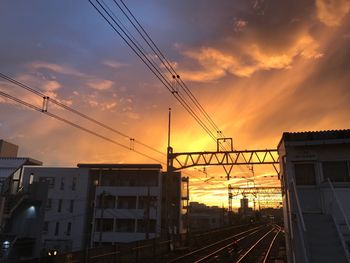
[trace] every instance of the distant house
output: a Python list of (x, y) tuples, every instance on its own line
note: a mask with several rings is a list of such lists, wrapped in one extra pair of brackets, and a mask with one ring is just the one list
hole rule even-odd
[(190, 231), (200, 231), (217, 228), (224, 226), (225, 221), (224, 220), (224, 215), (225, 211), (224, 208), (220, 208), (217, 206), (208, 206), (204, 204), (196, 202), (190, 202), (189, 207), (189, 225)]

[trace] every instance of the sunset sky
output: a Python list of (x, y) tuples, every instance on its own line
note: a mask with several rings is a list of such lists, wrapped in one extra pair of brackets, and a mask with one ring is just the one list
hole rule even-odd
[[(345, 129), (350, 127), (350, 0), (243, 0), (211, 1), (207, 0), (147, 1), (125, 0), (127, 5), (166, 56), (223, 133), (232, 138), (236, 149), (255, 149), (276, 148), (283, 132), (290, 131)], [(22, 1), (2, 0), (0, 4), (0, 72), (8, 75), (132, 137), (165, 153), (167, 144), (168, 107), (172, 108), (171, 144), (175, 152), (216, 150), (215, 143), (183, 108), (87, 1), (50, 0)], [(19, 105), (0, 96), (0, 137), (20, 146), (20, 156), (27, 156), (43, 161), (46, 166), (70, 166), (85, 162), (130, 163), (154, 163), (154, 161), (69, 126), (42, 114)], [(235, 167), (230, 181), (226, 181), (223, 169), (207, 167), (205, 175), (199, 168), (184, 171), (190, 176), (191, 200), (227, 207), (227, 183), (236, 186), (251, 184), (252, 174), (247, 167)], [(49, 105), (49, 110), (72, 121), (129, 146), (129, 140), (100, 128)], [(41, 107), (40, 99), (0, 78), (0, 90)], [(279, 185), (272, 166), (255, 167), (256, 184), (263, 186)], [(139, 145), (134, 145), (136, 149), (166, 163), (165, 157), (154, 153)], [(113, 7), (113, 1), (104, 1)], [(122, 14), (116, 12), (122, 20)]]

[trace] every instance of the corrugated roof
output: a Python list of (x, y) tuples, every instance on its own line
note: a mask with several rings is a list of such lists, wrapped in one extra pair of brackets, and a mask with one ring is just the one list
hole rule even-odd
[(81, 168), (110, 168), (129, 169), (153, 169), (162, 169), (162, 166), (159, 164), (120, 164), (102, 163), (97, 163), (99, 164), (93, 163), (81, 163), (77, 165), (77, 166)]
[(282, 138), (282, 140), (287, 141), (300, 141), (321, 140), (333, 140), (346, 139), (350, 139), (350, 129), (345, 129), (347, 130), (336, 130), (316, 131), (295, 132), (284, 132)]

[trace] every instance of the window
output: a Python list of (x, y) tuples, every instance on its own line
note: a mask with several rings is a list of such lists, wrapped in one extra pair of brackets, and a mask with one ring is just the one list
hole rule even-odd
[(155, 219), (151, 219), (147, 221), (147, 220), (142, 219), (138, 219), (137, 222), (137, 232), (142, 233), (147, 233), (145, 232), (151, 233), (155, 233), (156, 231), (156, 221)]
[(142, 219), (138, 219), (137, 222), (137, 232), (141, 233), (145, 233), (147, 230), (146, 228), (148, 227), (146, 226), (147, 224), (146, 220)]
[(116, 220), (117, 224), (116, 231), (119, 232), (134, 232), (135, 228), (135, 220), (133, 219), (118, 219)]
[(126, 170), (122, 171), (114, 170), (101, 170), (101, 185), (104, 186), (158, 186), (159, 170)]
[[(138, 209), (143, 209), (147, 207), (147, 202), (149, 202), (149, 207), (149, 208), (153, 208), (157, 207), (157, 197), (155, 196), (139, 196), (138, 205)], [(149, 201), (148, 200), (149, 197)]]
[(61, 177), (60, 188), (60, 190), (64, 190), (64, 177)]
[(350, 180), (348, 164), (346, 161), (331, 161), (327, 162), (322, 162), (322, 166), (323, 170), (324, 180), (327, 180), (328, 178), (333, 182), (349, 182)]
[(46, 204), (46, 209), (48, 209), (48, 210), (52, 208), (52, 199), (50, 198), (48, 198)]
[(62, 208), (62, 199), (60, 199), (58, 205), (58, 210), (56, 211), (61, 212)]
[(53, 177), (40, 177), (39, 180), (39, 182), (48, 182), (49, 188), (52, 189), (54, 188), (55, 184), (55, 178)]
[(136, 196), (121, 196), (119, 197), (118, 198), (118, 209), (136, 209)]
[(112, 195), (103, 194), (103, 193), (98, 196), (98, 207), (101, 208), (115, 208), (115, 203), (116, 197)]
[(67, 236), (70, 236), (71, 234), (71, 227), (72, 223), (70, 222), (68, 222), (67, 225), (67, 231), (66, 232)]
[(31, 173), (29, 179), (29, 184), (32, 184), (34, 180), (34, 175), (35, 174)]
[(112, 218), (102, 218), (104, 219), (98, 218), (100, 219), (96, 219), (95, 224), (95, 232), (113, 232), (114, 224), (114, 219)]
[(76, 183), (77, 179), (76, 177), (73, 177), (72, 182), (72, 188), (71, 188), (74, 192), (76, 189), (76, 185), (77, 181)]
[(57, 236), (59, 233), (59, 222), (56, 222), (54, 235)]
[(316, 183), (316, 179), (315, 168), (313, 163), (296, 163), (294, 167), (295, 167), (295, 179), (296, 185), (315, 185)]
[(49, 229), (49, 223), (50, 222), (46, 221), (44, 223), (43, 229), (43, 233), (47, 233)]
[(73, 213), (74, 207), (74, 200), (70, 200), (69, 212), (72, 213)]

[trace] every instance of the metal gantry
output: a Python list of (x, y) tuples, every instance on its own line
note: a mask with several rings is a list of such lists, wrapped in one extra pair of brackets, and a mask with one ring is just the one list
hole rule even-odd
[(246, 197), (250, 196), (250, 198), (247, 198), (253, 200), (254, 204), (254, 211), (255, 209), (255, 203), (257, 199), (259, 208), (259, 210), (262, 204), (269, 204), (270, 206), (273, 204), (276, 206), (280, 204), (282, 200), (282, 195), (281, 187), (266, 186), (266, 187), (262, 186), (258, 186), (236, 187), (229, 185), (228, 184), (229, 212), (231, 211), (232, 213), (232, 201), (235, 197), (240, 198), (241, 196)]
[(198, 166), (223, 166), (226, 173), (228, 180), (233, 166), (238, 165), (258, 165), (265, 164), (273, 166), (277, 174), (279, 174), (279, 170), (277, 166), (279, 163), (279, 158), (277, 149), (273, 149), (245, 150), (235, 150), (231, 149), (227, 151), (220, 150), (218, 146), (217, 151), (193, 152), (188, 152), (174, 153), (172, 148), (168, 146), (168, 166), (172, 171), (176, 171), (187, 168)]

